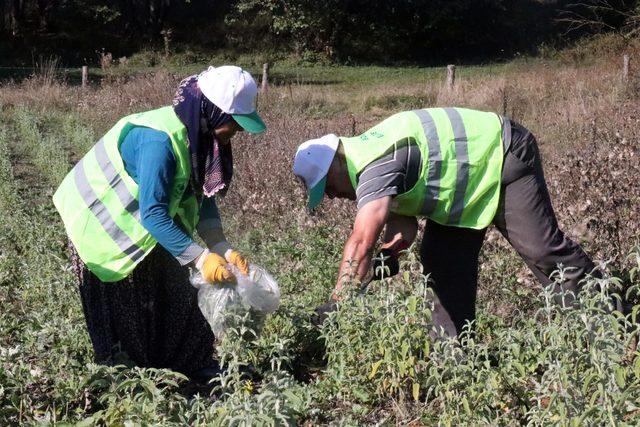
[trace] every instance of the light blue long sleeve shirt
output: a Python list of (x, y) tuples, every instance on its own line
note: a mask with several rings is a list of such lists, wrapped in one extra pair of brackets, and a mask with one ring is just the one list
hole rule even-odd
[[(145, 127), (136, 127), (128, 132), (120, 146), (120, 152), (127, 172), (139, 186), (139, 197), (140, 215), (142, 224), (161, 245), (183, 265), (192, 261), (200, 255), (204, 249), (179, 227), (169, 215), (168, 210), (171, 189), (176, 169), (176, 160), (170, 139), (166, 133)], [(198, 226), (199, 233), (204, 228), (221, 227), (220, 215), (214, 197), (204, 197), (200, 212), (200, 222)], [(188, 185), (184, 197), (188, 197), (191, 193), (191, 189)]]

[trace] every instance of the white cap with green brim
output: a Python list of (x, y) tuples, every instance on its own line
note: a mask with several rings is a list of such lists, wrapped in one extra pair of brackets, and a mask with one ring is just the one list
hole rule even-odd
[(236, 66), (222, 66), (218, 67), (210, 67), (198, 76), (198, 85), (204, 96), (226, 113), (231, 115), (236, 122), (246, 131), (252, 133), (259, 133), (264, 131), (266, 127), (256, 110), (257, 85), (252, 76), (241, 68)]
[(320, 138), (309, 140), (299, 146), (295, 156), (293, 170), (294, 174), (303, 180), (308, 190), (308, 209), (314, 209), (319, 205), (324, 195), (328, 171), (335, 156), (339, 143), (339, 138), (333, 134), (329, 134)]

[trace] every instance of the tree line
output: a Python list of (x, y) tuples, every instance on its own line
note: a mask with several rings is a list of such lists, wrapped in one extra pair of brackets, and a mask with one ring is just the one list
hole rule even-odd
[(240, 52), (269, 52), (281, 54), (293, 53), (311, 58), (324, 58), (337, 61), (362, 61), (384, 63), (403, 61), (434, 63), (455, 59), (482, 60), (533, 52), (542, 43), (556, 44), (589, 33), (624, 29), (633, 34), (640, 15), (640, 1), (634, 0), (466, 0), (122, 0), (111, 1), (91, 0), (0, 0), (0, 52), (4, 62), (51, 54), (74, 64), (97, 61), (96, 51), (105, 50), (117, 55), (127, 55), (144, 48), (158, 48), (169, 42), (174, 47), (208, 52), (225, 49)]

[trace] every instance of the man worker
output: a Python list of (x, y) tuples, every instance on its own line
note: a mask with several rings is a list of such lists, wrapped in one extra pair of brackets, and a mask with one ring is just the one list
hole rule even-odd
[(556, 292), (569, 291), (578, 294), (581, 279), (596, 268), (588, 255), (559, 229), (545, 181), (536, 139), (531, 132), (519, 124), (497, 114), (461, 108), (431, 108), (397, 113), (357, 137), (341, 137), (331, 134), (305, 142), (298, 147), (294, 162), (294, 173), (304, 181), (308, 191), (308, 208), (315, 209), (325, 196), (357, 200), (357, 213), (352, 232), (345, 245), (332, 300), (337, 301), (344, 279), (353, 278), (363, 281), (370, 269), (374, 247), (382, 231), (382, 254), (390, 257), (389, 264), (396, 265), (398, 252), (411, 244), (417, 235), (417, 217), (427, 217), (427, 222), (420, 251), (425, 274), (431, 273), (433, 290), (459, 334), (466, 323), (475, 319), (479, 252), (488, 226), (493, 223), (520, 255), (544, 287), (554, 282), (549, 277), (559, 264), (567, 268), (564, 283), (556, 285)]

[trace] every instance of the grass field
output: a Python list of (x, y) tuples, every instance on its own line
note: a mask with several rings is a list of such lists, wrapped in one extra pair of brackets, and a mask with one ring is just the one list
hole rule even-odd
[[(169, 104), (179, 78), (202, 69), (204, 64), (169, 64), (164, 67), (116, 68), (95, 76), (92, 87), (84, 90), (63, 81), (52, 67), (23, 82), (3, 84), (0, 93), (0, 424), (175, 424), (254, 425), (292, 424), (530, 425), (640, 425), (640, 357), (636, 346), (639, 330), (635, 320), (640, 304), (628, 318), (603, 310), (602, 299), (621, 288), (637, 300), (640, 283), (640, 160), (640, 77), (621, 82), (615, 56), (575, 63), (565, 60), (526, 60), (485, 67), (460, 67), (455, 90), (443, 88), (444, 69), (321, 66), (313, 67), (274, 66), (275, 84), (258, 101), (269, 130), (262, 136), (239, 135), (234, 141), (235, 179), (229, 194), (220, 204), (229, 240), (274, 274), (284, 292), (281, 308), (269, 318), (259, 338), (252, 340), (240, 332), (243, 320), (216, 346), (228, 372), (211, 391), (196, 389), (181, 375), (171, 371), (95, 365), (66, 248), (66, 234), (51, 202), (51, 194), (69, 169), (121, 115)], [(551, 303), (549, 291), (542, 289), (495, 229), (489, 232), (482, 252), (476, 335), (448, 341), (430, 336), (431, 298), (413, 246), (404, 259), (404, 275), (374, 286), (365, 297), (350, 296), (320, 330), (309, 322), (314, 308), (325, 301), (333, 285), (341, 251), (355, 212), (354, 204), (342, 200), (325, 203), (317, 216), (308, 217), (303, 206), (304, 194), (289, 172), (295, 147), (303, 140), (330, 132), (352, 136), (393, 112), (418, 107), (454, 105), (506, 113), (538, 135), (547, 179), (561, 227), (603, 265), (610, 275), (585, 287), (592, 290), (574, 310), (563, 310)], [(241, 367), (252, 364), (258, 376), (250, 380)]]

